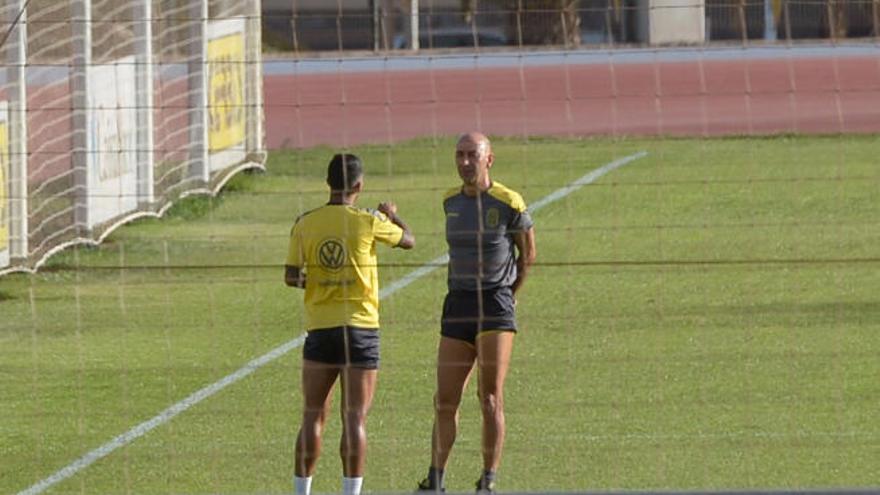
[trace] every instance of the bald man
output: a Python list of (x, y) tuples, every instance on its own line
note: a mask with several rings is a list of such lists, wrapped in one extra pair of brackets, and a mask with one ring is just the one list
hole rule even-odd
[(494, 159), (489, 139), (481, 133), (471, 132), (461, 136), (456, 144), (455, 161), (462, 185), (446, 192), (443, 203), (446, 220), (446, 239), (449, 247), (448, 292), (444, 301), (438, 357), (431, 465), (427, 476), (419, 485), (419, 491), (445, 492), (444, 471), (457, 434), (458, 412), (463, 392), (475, 367), (478, 375), (478, 392), (482, 413), (482, 446), (483, 470), (476, 485), (477, 493), (493, 493), (504, 440), (503, 386), (509, 365), (516, 328), (515, 312), (516, 296), (536, 255), (533, 223), (520, 194), (489, 178)]

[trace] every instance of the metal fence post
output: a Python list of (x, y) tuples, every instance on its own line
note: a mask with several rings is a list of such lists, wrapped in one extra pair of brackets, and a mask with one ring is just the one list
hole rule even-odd
[(20, 264), (25, 264), (28, 253), (28, 192), (27, 179), (28, 155), (26, 66), (27, 58), (27, 12), (25, 8), (26, 0), (19, 0), (13, 3), (15, 7), (10, 14), (10, 23), (21, 11), (21, 15), (7, 42), (7, 55), (9, 75), (8, 85), (9, 109), (9, 155), (10, 159), (9, 182), (10, 209), (9, 214), (9, 253), (14, 265), (16, 259), (22, 260)]
[(772, 0), (764, 0), (764, 20), (765, 24), (764, 35), (764, 40), (773, 41), (777, 40), (777, 34), (776, 21), (772, 4)]
[(77, 235), (81, 237), (87, 237), (89, 229), (88, 197), (89, 193), (89, 164), (93, 150), (93, 116), (88, 74), (92, 61), (92, 31), (91, 0), (71, 0), (72, 58), (71, 77), (72, 107), (72, 150), (74, 190), (74, 222)]
[(419, 34), (419, 0), (410, 0), (409, 25), (410, 49), (417, 52), (420, 48)]
[(262, 46), (261, 23), (261, 0), (255, 0), (251, 2), (252, 8), (247, 14), (245, 40), (245, 72), (246, 76), (245, 80), (246, 130), (245, 146), (247, 155), (246, 160), (255, 161), (262, 161), (265, 151), (264, 128), (262, 60), (261, 53)]
[(192, 20), (191, 33), (191, 47), (188, 66), (190, 98), (189, 102), (190, 148), (190, 175), (208, 184), (210, 180), (209, 147), (208, 132), (208, 92), (207, 68), (208, 5), (207, 0), (200, 0), (192, 3), (190, 10), (190, 16)]
[(381, 39), (380, 31), (381, 27), (380, 14), (380, 6), (379, 4), (380, 0), (369, 0), (369, 9), (371, 13), (372, 43), (372, 50), (375, 52), (379, 52), (381, 48), (380, 38)]
[(153, 65), (152, 0), (139, 0), (134, 4), (133, 11), (135, 38), (135, 62), (137, 135), (136, 139), (137, 147), (136, 156), (138, 184), (137, 190), (139, 206), (143, 208), (148, 208), (155, 202), (154, 189), (154, 128), (153, 115), (154, 105), (153, 84)]

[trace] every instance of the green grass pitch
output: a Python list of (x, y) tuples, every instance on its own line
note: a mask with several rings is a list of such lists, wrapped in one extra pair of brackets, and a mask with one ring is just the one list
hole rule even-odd
[[(518, 302), (520, 326), (506, 397), (508, 437), (498, 485), (502, 491), (633, 489), (750, 489), (880, 486), (880, 249), (880, 194), (876, 136), (784, 137), (767, 138), (628, 140), (497, 139), (493, 176), (533, 202), (610, 161), (645, 149), (649, 154), (535, 213), (538, 260)], [(184, 199), (162, 220), (145, 220), (118, 230), (101, 248), (71, 250), (56, 257), (39, 274), (6, 276), (0, 285), (0, 492), (16, 494), (201, 388), (233, 372), (253, 358), (301, 334), (302, 294), (281, 282), (288, 231), (296, 215), (327, 200), (322, 178), (331, 149), (270, 153), (267, 175), (238, 175), (219, 198)], [(299, 352), (298, 348), (51, 488), (47, 493), (289, 493), (294, 439), (299, 422)], [(376, 401), (369, 420), (370, 445), (365, 491), (409, 492), (427, 468), (439, 310), (445, 288), (445, 269), (438, 269), (382, 302), (382, 364)], [(380, 277), (385, 285), (444, 253), (441, 194), (458, 183), (452, 158), (453, 138), (354, 148), (365, 159), (368, 174), (361, 207), (392, 198), (419, 237), (415, 251), (380, 250)], [(447, 472), (451, 491), (470, 491), (480, 468), (478, 410), (472, 386), (462, 409), (461, 432)], [(337, 397), (313, 488), (319, 493), (339, 490)]]

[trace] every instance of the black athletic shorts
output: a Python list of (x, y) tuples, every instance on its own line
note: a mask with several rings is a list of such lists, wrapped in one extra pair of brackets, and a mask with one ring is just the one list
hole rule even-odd
[(448, 292), (444, 301), (443, 312), (441, 319), (441, 335), (475, 344), (478, 333), (488, 331), (507, 331), (516, 332), (516, 325), (513, 293), (510, 286), (481, 291), (452, 291)]
[(321, 329), (316, 329), (308, 331), (303, 350), (303, 358), (307, 360), (336, 365), (344, 365), (348, 364), (354, 367), (369, 369), (377, 369), (379, 365), (379, 334), (378, 329), (370, 329), (346, 326)]

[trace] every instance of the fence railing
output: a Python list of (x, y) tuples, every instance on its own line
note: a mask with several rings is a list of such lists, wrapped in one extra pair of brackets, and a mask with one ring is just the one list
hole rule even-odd
[[(670, 30), (692, 29), (691, 24), (699, 23), (702, 30), (700, 42), (748, 40), (790, 40), (870, 38), (880, 36), (880, 0), (540, 0), (527, 2), (512, 0), (486, 0), (472, 3), (472, 10), (463, 10), (461, 1), (420, 0), (417, 13), (420, 48), (497, 47), (580, 46), (651, 43), (651, 23), (664, 16)], [(404, 7), (411, 3), (374, 0), (370, 2), (299, 2), (296, 8), (289, 2), (270, 2), (264, 10), (264, 41), (275, 50), (301, 52), (365, 50), (389, 51), (409, 48), (410, 14)]]

